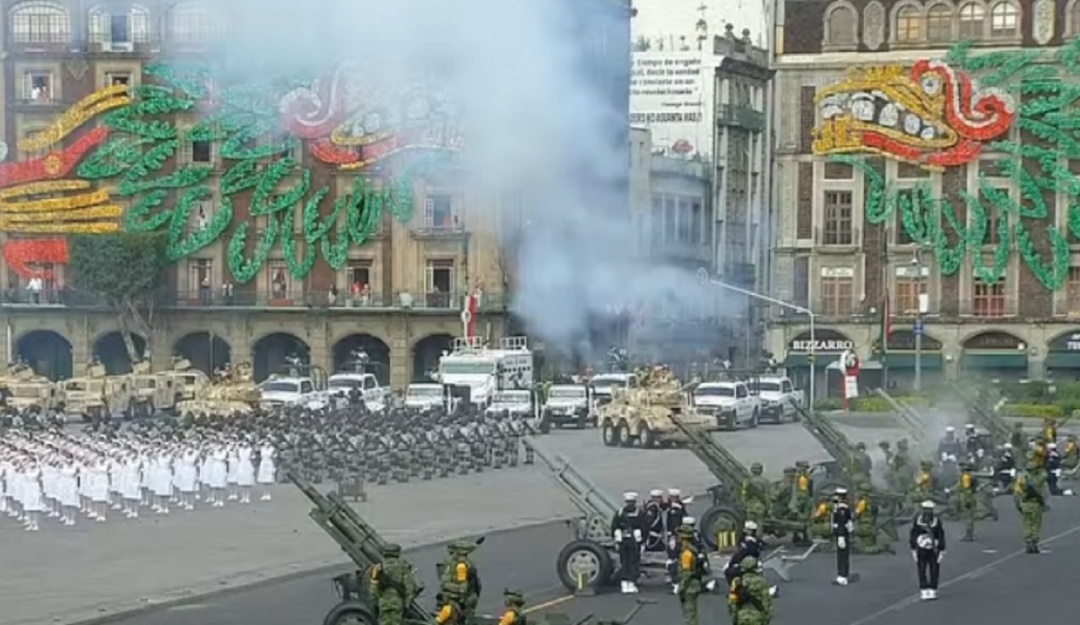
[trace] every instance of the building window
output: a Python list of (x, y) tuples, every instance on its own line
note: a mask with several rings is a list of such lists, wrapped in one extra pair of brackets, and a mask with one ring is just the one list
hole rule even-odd
[(959, 35), (961, 39), (977, 39), (983, 37), (985, 30), (985, 11), (983, 7), (975, 3), (970, 3), (961, 7), (959, 14)]
[(919, 295), (927, 293), (925, 277), (919, 277), (917, 273), (913, 275), (896, 275), (896, 297), (894, 313), (903, 316), (913, 316), (919, 313)]
[(1066, 285), (1065, 302), (1065, 313), (1071, 316), (1075, 316), (1080, 315), (1080, 267), (1070, 267)]
[(213, 159), (212, 152), (212, 143), (209, 141), (193, 141), (191, 144), (191, 160), (195, 163), (211, 163)]
[(187, 298), (197, 300), (201, 303), (206, 304), (212, 303), (214, 285), (213, 280), (213, 261), (209, 259), (188, 259), (188, 265)]
[(211, 41), (223, 33), (222, 22), (222, 16), (209, 10), (204, 4), (193, 2), (188, 2), (180, 4), (171, 10), (168, 19), (168, 30), (171, 41), (184, 44), (203, 44)]
[(820, 313), (828, 316), (851, 316), (853, 308), (854, 280), (853, 276), (823, 276), (820, 281)]
[(945, 5), (939, 4), (930, 8), (927, 14), (927, 37), (930, 42), (949, 42), (952, 38), (952, 15), (950, 9)]
[(691, 217), (693, 225), (693, 238), (691, 242), (696, 245), (702, 245), (705, 241), (705, 229), (703, 221), (703, 206), (700, 200), (694, 199), (691, 204)]
[(48, 44), (68, 42), (71, 37), (70, 15), (62, 5), (54, 2), (29, 1), (17, 4), (10, 11), (9, 19), (11, 36), (15, 43), (25, 44), (42, 43)]
[(853, 245), (852, 203), (852, 193), (848, 191), (827, 191), (824, 196), (824, 230), (823, 245)]
[(427, 269), (426, 302), (428, 308), (451, 308), (454, 303), (454, 260), (436, 259), (427, 261)]
[(973, 313), (976, 317), (989, 318), (1003, 317), (1006, 313), (1006, 301), (1004, 280), (1000, 280), (993, 284), (989, 284), (976, 277), (974, 281)]
[(91, 9), (89, 16), (89, 38), (92, 43), (117, 45), (121, 46), (137, 43), (148, 43), (151, 38), (151, 15), (147, 8), (137, 5), (133, 5), (129, 13), (111, 14), (100, 8)]
[(826, 27), (826, 43), (830, 45), (854, 45), (856, 41), (856, 15), (853, 8), (845, 6), (838, 6), (828, 13)]
[(350, 301), (355, 305), (370, 305), (371, 301), (371, 288), (372, 266), (371, 261), (364, 260), (349, 261), (345, 272)]
[(424, 226), (426, 230), (447, 232), (460, 230), (460, 221), (455, 200), (451, 194), (437, 193), (428, 195), (425, 201), (425, 215)]
[[(281, 301), (290, 299), (290, 277), (287, 265), (284, 260), (270, 260), (267, 264), (267, 276), (268, 282), (267, 289), (270, 295), (271, 300)], [(290, 236), (287, 232), (284, 236)]]
[(1017, 9), (1011, 2), (1003, 1), (994, 5), (991, 10), (991, 37), (1014, 37), (1018, 35), (1019, 17), (1019, 13)]
[(130, 87), (132, 83), (132, 76), (130, 72), (106, 72), (105, 76), (104, 87), (112, 87), (121, 86)]
[(896, 19), (896, 39), (900, 42), (916, 42), (922, 40), (922, 34), (923, 18), (919, 9), (913, 6), (905, 6), (898, 11)]
[(52, 102), (54, 97), (53, 84), (53, 77), (52, 72), (35, 70), (25, 72), (22, 87), (21, 99), (34, 103), (48, 103)]

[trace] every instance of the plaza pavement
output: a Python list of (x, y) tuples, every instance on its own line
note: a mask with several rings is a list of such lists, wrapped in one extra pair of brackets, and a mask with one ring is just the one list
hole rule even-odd
[[(346, 562), (338, 547), (307, 517), (308, 501), (292, 486), (276, 486), (273, 501), (208, 509), (92, 524), (81, 520), (79, 525), (66, 529), (47, 522), (39, 533), (27, 533), (5, 517), (0, 524), (0, 625), (36, 625), (70, 623), (159, 606), (205, 594), (248, 586)], [(356, 504), (356, 509), (388, 539), (412, 547), (478, 533), (534, 525), (575, 516), (576, 510), (540, 467), (521, 467), (445, 479), (370, 488), (368, 502)], [(688, 493), (703, 493), (715, 480), (686, 449), (650, 450), (603, 447), (597, 430), (558, 431), (538, 439), (543, 448), (562, 454), (617, 502), (622, 491), (677, 487)], [(800, 425), (788, 424), (716, 435), (743, 462), (764, 461), (768, 473), (777, 474), (796, 459), (823, 460), (827, 455)], [(844, 428), (854, 440), (872, 442), (902, 436), (899, 431), (865, 428)]]

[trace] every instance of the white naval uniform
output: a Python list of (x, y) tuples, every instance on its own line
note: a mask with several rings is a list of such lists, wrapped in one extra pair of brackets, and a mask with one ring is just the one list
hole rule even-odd
[(159, 497), (169, 497), (172, 493), (172, 482), (171, 459), (166, 452), (162, 451), (153, 457), (154, 471), (150, 487), (154, 494)]
[(78, 465), (73, 462), (68, 462), (60, 467), (59, 472), (59, 482), (57, 490), (57, 496), (58, 500), (62, 506), (71, 507), (78, 507), (79, 503), (78, 484)]
[(177, 472), (177, 481), (180, 492), (185, 493), (193, 493), (198, 490), (197, 481), (197, 466), (198, 458), (197, 453), (193, 450), (189, 449), (182, 452), (179, 459), (179, 466)]
[(92, 480), (91, 485), (90, 500), (96, 503), (109, 503), (109, 484), (108, 463), (104, 459), (94, 464), (91, 469)]
[(249, 487), (254, 486), (255, 480), (255, 469), (252, 461), (253, 449), (247, 445), (243, 445), (237, 451), (239, 464), (237, 475), (237, 482), (240, 487)]
[(275, 479), (275, 464), (274, 460), (275, 450), (271, 445), (265, 445), (260, 450), (261, 456), (258, 468), (257, 481), (260, 484), (273, 484)]
[(138, 501), (141, 497), (141, 485), (143, 482), (141, 473), (141, 462), (139, 456), (133, 456), (126, 459), (124, 466), (124, 472), (125, 478), (123, 486), (123, 498), (130, 501)]
[(224, 448), (220, 447), (212, 449), (209, 482), (209, 486), (214, 489), (224, 489), (227, 485), (227, 453)]
[(22, 503), (24, 512), (40, 512), (45, 509), (41, 490), (41, 486), (38, 481), (41, 477), (41, 469), (26, 468), (22, 478)]
[(226, 480), (227, 484), (238, 484), (239, 464), (238, 450), (234, 447), (230, 447), (227, 453), (227, 469)]

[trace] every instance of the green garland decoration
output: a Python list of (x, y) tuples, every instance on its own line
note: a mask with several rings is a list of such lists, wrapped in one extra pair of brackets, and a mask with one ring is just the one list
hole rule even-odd
[[(834, 155), (832, 160), (849, 164), (863, 175), (867, 187), (866, 218), (870, 223), (879, 224), (899, 216), (901, 226), (911, 241), (932, 250), (944, 276), (957, 273), (970, 253), (975, 276), (991, 284), (1003, 279), (1013, 252), (1018, 251), (1030, 273), (1049, 290), (1059, 290), (1068, 279), (1071, 254), (1066, 232), (1080, 239), (1080, 177), (1070, 171), (1067, 160), (1080, 160), (1080, 83), (1080, 39), (1074, 39), (1060, 49), (1050, 63), (1041, 50), (1002, 51), (978, 54), (970, 41), (954, 45), (946, 60), (953, 67), (975, 75), (982, 86), (1008, 90), (1019, 103), (1016, 125), (1021, 132), (1036, 139), (1027, 143), (999, 140), (987, 145), (988, 150), (1005, 155), (999, 176), (1011, 179), (1018, 190), (1017, 198), (996, 188), (982, 171), (978, 177), (978, 193), (962, 192), (959, 198), (935, 197), (929, 184), (921, 182), (910, 189), (889, 188), (882, 175), (860, 156)], [(1047, 222), (1055, 213), (1047, 199), (1059, 196), (1067, 198), (1066, 230)], [(959, 218), (953, 202), (962, 200), (967, 207), (968, 224)], [(989, 240), (990, 223), (996, 218), (998, 229), (994, 242)], [(992, 261), (986, 262), (982, 251), (986, 245), (993, 245)]]
[[(107, 142), (88, 155), (77, 169), (79, 177), (113, 184), (118, 195), (132, 198), (134, 204), (125, 214), (124, 227), (133, 231), (155, 231), (168, 228), (168, 257), (174, 261), (197, 253), (232, 231), (226, 253), (228, 266), (238, 284), (255, 279), (278, 244), (294, 279), (308, 277), (320, 256), (335, 272), (345, 266), (352, 246), (364, 245), (378, 232), (385, 212), (401, 221), (411, 220), (414, 210), (413, 181), (415, 176), (449, 164), (445, 156), (417, 159), (398, 177), (377, 186), (363, 175), (356, 178), (351, 193), (337, 197), (326, 215), (321, 210), (330, 187), (312, 188), (313, 175), (291, 155), (301, 142), (295, 137), (271, 139), (279, 134), (278, 100), (288, 85), (220, 80), (213, 67), (156, 63), (143, 70), (154, 83), (134, 88), (132, 103), (103, 117), (113, 132)], [(215, 142), (225, 171), (216, 183), (222, 204), (202, 230), (191, 231), (191, 216), (200, 203), (214, 197), (213, 166), (177, 162), (185, 145), (199, 141)], [(210, 109), (191, 128), (179, 129), (169, 119), (174, 115), (206, 107)], [(258, 241), (249, 241), (254, 218), (266, 219), (267, 227)], [(251, 192), (244, 211), (238, 207), (239, 193)], [(302, 241), (295, 233), (295, 220), (301, 219)], [(248, 218), (237, 223), (236, 216), (243, 214)], [(295, 85), (311, 84), (301, 79)]]

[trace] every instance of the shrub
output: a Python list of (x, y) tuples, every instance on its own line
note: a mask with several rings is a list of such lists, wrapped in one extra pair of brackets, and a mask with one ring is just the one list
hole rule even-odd
[(1012, 403), (1002, 406), (1000, 413), (1004, 416), (1010, 417), (1033, 418), (1041, 419), (1050, 417), (1059, 418), (1066, 414), (1066, 411), (1062, 405), (1056, 404), (1028, 404)]

